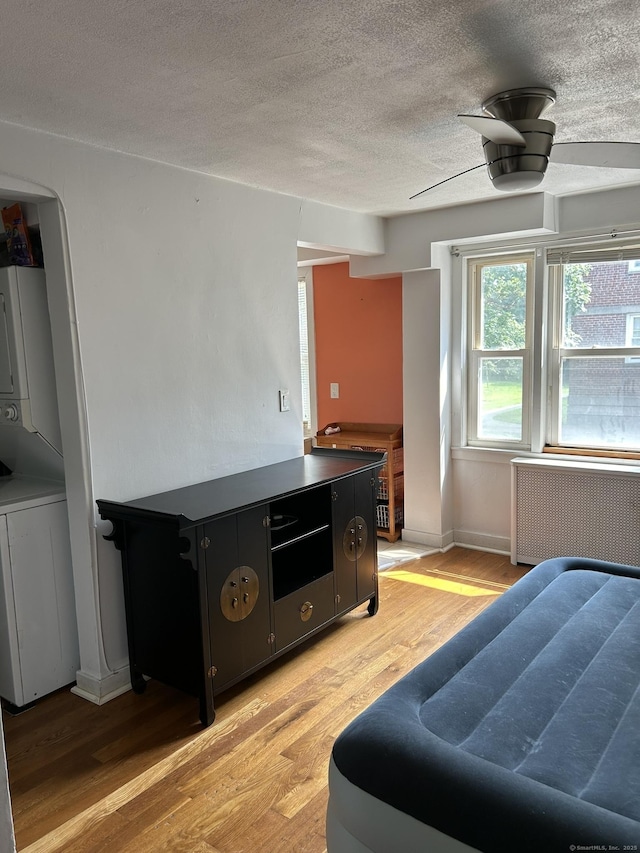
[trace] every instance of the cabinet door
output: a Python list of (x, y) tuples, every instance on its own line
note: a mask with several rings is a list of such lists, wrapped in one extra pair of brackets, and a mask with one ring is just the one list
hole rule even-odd
[(351, 479), (343, 479), (333, 483), (333, 525), (334, 569), (336, 600), (336, 613), (342, 613), (354, 606), (357, 602), (357, 576), (355, 562), (355, 553), (352, 545), (353, 537), (350, 531), (353, 527), (354, 509), (354, 487)]
[[(353, 477), (354, 489), (354, 516), (357, 520), (356, 538), (357, 558), (356, 562), (357, 574), (357, 594), (360, 601), (377, 593), (377, 563), (376, 480), (374, 472), (364, 472)], [(364, 532), (358, 528), (364, 523)]]
[(333, 483), (333, 501), (334, 557), (337, 604), (337, 612), (341, 613), (376, 593), (376, 562), (375, 483), (376, 479), (373, 472), (366, 471)]
[(270, 618), (270, 602), (267, 531), (263, 523), (267, 510), (264, 505), (210, 522), (203, 529), (210, 543), (205, 552), (208, 605), (211, 630), (211, 658), (215, 671), (213, 684), (215, 692), (266, 660), (272, 653)]

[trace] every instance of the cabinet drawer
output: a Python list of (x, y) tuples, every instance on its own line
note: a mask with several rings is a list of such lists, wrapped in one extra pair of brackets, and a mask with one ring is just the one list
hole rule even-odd
[(274, 627), (276, 651), (279, 651), (312, 631), (333, 617), (335, 613), (335, 606), (333, 574), (331, 573), (306, 585), (298, 590), (275, 602), (274, 607)]

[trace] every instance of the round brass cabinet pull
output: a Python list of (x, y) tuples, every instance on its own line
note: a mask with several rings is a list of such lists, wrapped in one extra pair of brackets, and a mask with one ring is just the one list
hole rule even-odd
[[(255, 607), (259, 594), (259, 578), (255, 571), (247, 566), (241, 566), (232, 570), (224, 581), (220, 591), (220, 606), (222, 613), (227, 620), (234, 622), (241, 621), (249, 616)], [(239, 589), (242, 584), (241, 596)]]
[(313, 605), (310, 601), (306, 601), (300, 606), (299, 611), (301, 620), (306, 622), (311, 618), (313, 610)]
[(348, 523), (345, 528), (343, 536), (343, 552), (349, 561), (354, 562), (364, 553), (367, 544), (368, 532), (366, 521), (362, 516), (354, 516)]

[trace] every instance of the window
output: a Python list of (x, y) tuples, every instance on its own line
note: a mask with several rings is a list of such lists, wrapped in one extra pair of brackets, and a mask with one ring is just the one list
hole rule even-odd
[(488, 445), (526, 445), (529, 440), (529, 397), (531, 362), (531, 309), (533, 254), (519, 257), (506, 257), (474, 260), (469, 265), (471, 296), (469, 371), (469, 443)]
[(627, 318), (626, 346), (636, 347), (640, 347), (640, 314), (627, 314)]
[(298, 278), (298, 305), (299, 319), (302, 396), (303, 426), (305, 437), (310, 433), (311, 417), (310, 378), (309, 343), (307, 315), (307, 295), (305, 278)]
[(579, 257), (550, 268), (553, 299), (556, 306), (556, 341), (551, 353), (552, 420), (549, 433), (549, 443), (561, 446), (627, 450), (640, 450), (640, 326), (637, 321), (640, 310), (640, 283), (627, 276), (628, 266), (626, 262), (598, 261), (596, 256), (584, 255), (595, 259), (582, 263)]
[(545, 253), (467, 259), (467, 274), (469, 290), (467, 436), (468, 445), (542, 450), (545, 444), (565, 448), (640, 451), (640, 276), (629, 276), (631, 262), (640, 264), (640, 246), (548, 249), (546, 268), (536, 270), (536, 262), (542, 265)]

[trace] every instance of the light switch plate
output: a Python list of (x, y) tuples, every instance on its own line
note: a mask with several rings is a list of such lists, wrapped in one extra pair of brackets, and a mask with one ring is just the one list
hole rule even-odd
[(339, 399), (339, 383), (330, 383), (330, 398), (333, 399)]
[(290, 399), (289, 390), (285, 389), (279, 389), (279, 403), (281, 412), (288, 412), (290, 409)]

